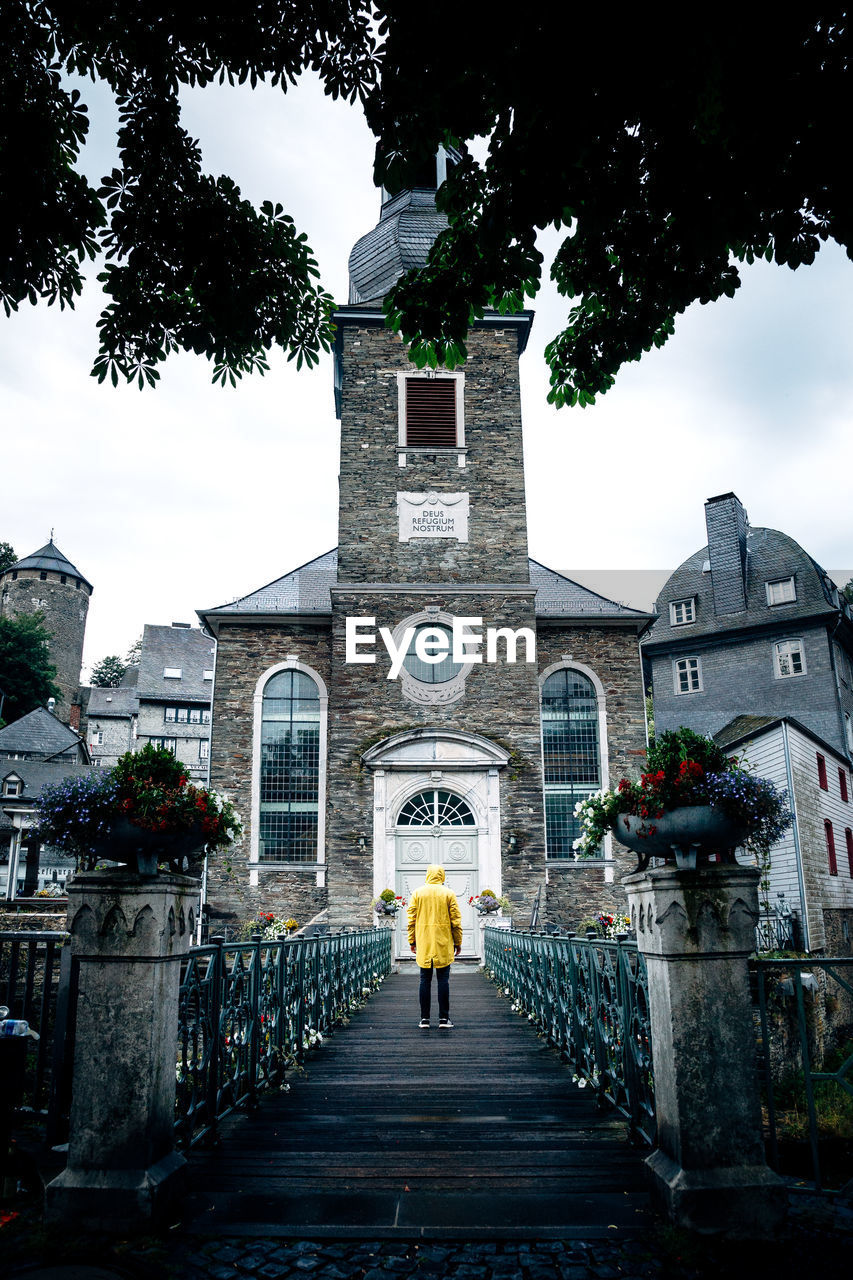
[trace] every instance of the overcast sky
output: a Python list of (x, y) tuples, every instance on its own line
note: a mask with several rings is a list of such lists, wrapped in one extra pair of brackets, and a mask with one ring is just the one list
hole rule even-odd
[[(0, 533), (24, 557), (45, 543), (53, 527), (57, 545), (93, 584), (84, 662), (125, 651), (147, 622), (196, 621), (195, 611), (243, 595), (335, 546), (338, 430), (333, 407), (331, 357), (309, 374), (273, 355), (269, 374), (225, 389), (211, 386), (211, 365), (195, 356), (170, 357), (155, 391), (100, 385), (90, 376), (101, 299), (93, 282), (74, 312), (25, 304), (5, 325), (0, 349), (4, 499)], [(705, 542), (703, 502), (715, 494), (734, 489), (755, 525), (784, 529), (843, 583), (853, 572), (849, 487), (853, 458), (853, 266), (834, 244), (821, 251), (815, 266), (794, 272), (762, 262), (746, 269), (738, 297), (687, 311), (666, 347), (621, 370), (615, 387), (592, 408), (554, 411), (546, 403), (548, 380), (542, 349), (564, 323), (568, 304), (546, 289), (538, 299), (531, 341), (521, 363), (530, 555), (638, 606), (650, 604), (664, 576)], [(200, 142), (208, 171), (231, 174), (252, 201), (280, 200), (308, 235), (328, 289), (346, 303), (348, 251), (378, 219), (380, 197), (372, 185), (373, 140), (357, 108), (329, 101), (307, 76), (294, 91), (213, 87), (185, 95), (184, 124)], [(86, 150), (86, 173), (96, 182), (114, 163), (115, 112), (101, 90), (84, 85), (94, 124)], [(557, 239), (544, 236), (546, 254)]]

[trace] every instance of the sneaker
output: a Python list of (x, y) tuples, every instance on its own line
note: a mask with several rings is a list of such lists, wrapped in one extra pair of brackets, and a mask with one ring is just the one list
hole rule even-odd
[(439, 1029), (452, 1029), (454, 1025), (449, 1018), (441, 1018), (439, 1021)]
[(422, 1018), (418, 1025), (420, 1029), (430, 1029), (430, 1023), (429, 1019), (424, 1019)]

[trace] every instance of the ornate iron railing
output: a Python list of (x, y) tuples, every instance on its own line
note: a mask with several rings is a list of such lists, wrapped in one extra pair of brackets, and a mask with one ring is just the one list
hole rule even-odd
[(850, 1147), (853, 1130), (853, 1057), (853, 958), (837, 959), (755, 959), (749, 963), (756, 980), (759, 1029), (759, 1060), (763, 1069), (764, 1115), (768, 1163), (779, 1172), (806, 1178), (806, 1171), (796, 1166), (807, 1148), (815, 1187), (840, 1186), (853, 1176)]
[(616, 1107), (628, 1120), (632, 1138), (653, 1146), (656, 1131), (646, 965), (635, 944), (622, 939), (612, 940), (524, 933), (487, 926), (485, 930), (485, 966), (497, 983), (533, 1021), (550, 1043), (558, 1048), (576, 1075), (592, 1085), (600, 1101)]
[(284, 1085), (286, 1071), (302, 1062), (313, 1036), (325, 1034), (389, 972), (391, 964), (391, 930), (369, 930), (305, 938), (226, 943), (221, 938), (191, 950), (182, 970), (177, 1055), (176, 1133), (184, 1147), (212, 1138), (218, 1122), (241, 1102), (252, 1106), (260, 1092)]
[[(39, 1035), (39, 1041), (28, 1040), (21, 1105), (28, 1111), (53, 1118), (56, 1078), (62, 1067), (70, 988), (70, 952), (66, 945), (67, 933), (52, 931), (2, 931), (0, 935), (0, 1004), (9, 1008), (11, 1018), (26, 1020)], [(49, 1129), (51, 1141), (61, 1137), (51, 1122)]]

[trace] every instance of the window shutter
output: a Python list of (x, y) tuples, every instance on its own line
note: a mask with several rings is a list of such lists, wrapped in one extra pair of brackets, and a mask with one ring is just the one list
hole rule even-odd
[(456, 378), (406, 378), (406, 444), (413, 447), (453, 448), (457, 445), (456, 398)]
[(836, 876), (838, 874), (833, 825), (830, 820), (825, 820), (824, 822), (829, 870), (830, 875)]
[(825, 757), (820, 753), (816, 753), (818, 775), (819, 785), (821, 789), (828, 790), (828, 782)]

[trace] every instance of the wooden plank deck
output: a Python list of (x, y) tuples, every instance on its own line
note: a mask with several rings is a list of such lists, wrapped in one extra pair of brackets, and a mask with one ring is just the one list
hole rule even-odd
[(590, 1092), (573, 1085), (570, 1071), (479, 971), (456, 970), (451, 977), (451, 1032), (438, 1031), (434, 989), (432, 1030), (418, 1030), (417, 973), (393, 973), (366, 1006), (307, 1060), (307, 1078), (296, 1080), (289, 1094), (266, 1097), (254, 1113), (229, 1117), (222, 1127), (222, 1142), (213, 1152), (193, 1151), (187, 1223), (191, 1230), (275, 1235), (414, 1235), (591, 1237), (647, 1227), (650, 1219), (642, 1166), (643, 1153), (630, 1147), (623, 1118), (598, 1111)]

